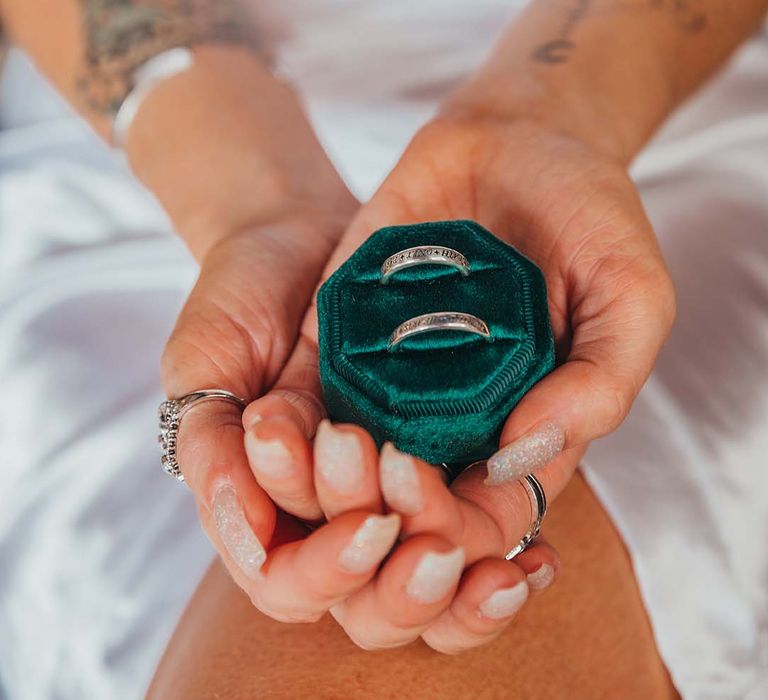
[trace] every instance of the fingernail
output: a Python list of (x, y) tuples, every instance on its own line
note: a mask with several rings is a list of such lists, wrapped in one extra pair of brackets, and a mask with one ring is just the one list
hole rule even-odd
[(340, 554), (338, 560), (341, 567), (350, 573), (357, 574), (366, 572), (377, 566), (390, 550), (398, 535), (400, 527), (400, 518), (398, 514), (391, 514), (386, 516), (372, 515), (367, 517), (355, 533), (350, 542)]
[(528, 585), (524, 580), (514, 586), (507, 588), (499, 589), (480, 604), (479, 609), (481, 614), (486, 617), (492, 619), (500, 619), (514, 615), (523, 605), (527, 599), (529, 591)]
[(315, 444), (315, 455), (317, 468), (325, 481), (332, 489), (340, 494), (350, 494), (355, 492), (361, 487), (364, 474), (363, 454), (361, 442), (357, 434), (351, 431), (343, 431), (336, 428), (327, 420), (323, 420), (318, 427)]
[(382, 448), (380, 464), (380, 484), (385, 499), (388, 505), (406, 515), (415, 515), (423, 509), (423, 502), (419, 480), (414, 459), (409, 455), (397, 450), (392, 443), (386, 442)]
[(551, 565), (544, 563), (537, 570), (527, 575), (527, 579), (528, 585), (531, 590), (538, 591), (544, 590), (551, 585), (555, 577), (555, 570)]
[(565, 441), (563, 430), (553, 423), (547, 422), (525, 435), (519, 438), (494, 454), (487, 462), (488, 475), (485, 481), (485, 485), (496, 485), (523, 477), (548, 463), (562, 451)]
[(248, 523), (240, 501), (233, 487), (228, 484), (220, 486), (214, 496), (212, 504), (215, 526), (227, 551), (245, 575), (251, 578), (257, 578), (260, 570), (266, 559), (266, 552)]
[(256, 428), (245, 433), (245, 446), (249, 461), (253, 470), (265, 476), (276, 479), (288, 478), (294, 472), (294, 462), (291, 454), (282, 440), (276, 438), (272, 439), (265, 439), (258, 436)]
[(261, 422), (263, 419), (262, 415), (258, 413), (254, 413), (246, 408), (243, 419), (243, 425), (244, 429), (248, 432), (257, 424)]
[(406, 594), (414, 601), (425, 604), (434, 603), (445, 597), (448, 593), (458, 582), (464, 567), (465, 556), (463, 548), (459, 547), (447, 553), (428, 552), (420, 560), (406, 586)]

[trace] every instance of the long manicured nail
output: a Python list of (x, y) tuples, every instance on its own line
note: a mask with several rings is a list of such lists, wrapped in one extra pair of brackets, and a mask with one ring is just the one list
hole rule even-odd
[(260, 570), (266, 559), (266, 551), (250, 527), (237, 494), (232, 486), (224, 483), (215, 493), (212, 504), (215, 526), (227, 551), (246, 576), (257, 579)]
[(340, 494), (350, 494), (356, 492), (362, 485), (364, 474), (364, 461), (362, 445), (359, 437), (354, 431), (343, 431), (335, 427), (327, 420), (323, 420), (318, 427), (315, 442), (315, 462), (320, 473), (327, 484), (335, 491)]
[(562, 451), (565, 441), (564, 431), (553, 423), (548, 422), (539, 426), (530, 432), (516, 440), (494, 454), (487, 462), (488, 475), (485, 481), (485, 485), (497, 485), (512, 480), (519, 479), (545, 465), (553, 459)]
[(413, 600), (419, 603), (428, 604), (436, 602), (445, 597), (458, 582), (464, 568), (465, 556), (463, 548), (459, 547), (446, 553), (428, 552), (420, 560), (406, 586), (406, 593)]
[(479, 610), (482, 616), (492, 619), (501, 619), (514, 615), (523, 605), (527, 599), (529, 591), (528, 584), (524, 580), (514, 586), (497, 590), (479, 605)]
[(544, 590), (551, 585), (555, 577), (555, 570), (551, 565), (544, 563), (536, 570), (526, 576), (528, 585), (531, 590), (538, 591)]
[(277, 438), (267, 439), (260, 437), (258, 433), (266, 423), (259, 423), (258, 426), (246, 432), (245, 437), (245, 446), (250, 465), (254, 471), (267, 477), (275, 479), (281, 479), (289, 477), (294, 472), (294, 459), (282, 440)]
[(377, 566), (390, 550), (398, 535), (400, 527), (400, 518), (398, 514), (391, 514), (386, 516), (374, 515), (368, 516), (357, 530), (349, 544), (341, 552), (338, 559), (340, 567), (353, 574), (359, 574), (367, 572)]
[(385, 500), (390, 507), (406, 515), (415, 515), (423, 509), (423, 503), (421, 489), (414, 459), (409, 455), (397, 450), (392, 443), (388, 442), (382, 447), (380, 463), (380, 484)]

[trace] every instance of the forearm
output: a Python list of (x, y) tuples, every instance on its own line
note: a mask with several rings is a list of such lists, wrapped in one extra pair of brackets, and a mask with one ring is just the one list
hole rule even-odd
[(35, 0), (0, 0), (3, 22), (14, 41), (24, 47), (62, 93), (104, 138), (108, 137), (115, 112), (131, 89), (133, 72), (148, 59), (168, 49), (183, 46), (192, 48), (194, 59), (191, 68), (158, 84), (141, 106), (128, 132), (125, 151), (136, 174), (157, 196), (198, 260), (219, 238), (239, 229), (279, 220), (315, 218), (318, 222), (350, 214), (353, 201), (316, 139), (293, 90), (274, 78), (262, 57), (257, 31), (236, 0)]
[(629, 162), (662, 121), (690, 94), (722, 65), (735, 48), (747, 38), (768, 10), (768, 0), (534, 0), (531, 6), (511, 25), (483, 68), (448, 99), (443, 112), (455, 114), (482, 114), (493, 117), (534, 117), (553, 122), (561, 129), (586, 140), (624, 162)]

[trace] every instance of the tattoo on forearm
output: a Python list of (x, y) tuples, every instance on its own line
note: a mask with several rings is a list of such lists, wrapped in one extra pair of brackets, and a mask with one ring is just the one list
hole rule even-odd
[(588, 13), (592, 0), (575, 0), (573, 8), (569, 11), (557, 37), (537, 47), (533, 52), (532, 56), (535, 60), (546, 63), (555, 64), (563, 63), (567, 61), (575, 47), (571, 37), (576, 26)]
[(115, 113), (133, 86), (133, 76), (136, 70), (149, 59), (168, 49), (206, 43), (238, 44), (254, 47), (258, 45), (255, 29), (237, 0), (80, 0), (84, 19), (85, 39), (84, 65), (78, 80), (78, 91), (85, 106), (95, 112), (107, 115)]
[(560, 29), (554, 38), (535, 47), (530, 57), (537, 62), (554, 65), (568, 62), (576, 48), (573, 36), (578, 25), (588, 17), (603, 16), (623, 12), (658, 11), (666, 13), (672, 17), (681, 31), (691, 34), (699, 33), (708, 27), (708, 20), (701, 8), (702, 0), (571, 0), (571, 6), (567, 11)]

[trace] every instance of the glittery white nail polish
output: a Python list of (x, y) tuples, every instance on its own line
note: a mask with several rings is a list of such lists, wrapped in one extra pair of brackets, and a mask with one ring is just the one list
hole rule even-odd
[(500, 619), (514, 615), (523, 605), (527, 599), (529, 591), (527, 583), (524, 580), (514, 586), (507, 588), (499, 589), (480, 604), (479, 609), (482, 616), (493, 619)]
[(436, 602), (445, 597), (458, 582), (464, 567), (465, 556), (463, 548), (459, 547), (446, 553), (429, 552), (424, 555), (417, 565), (406, 586), (406, 594), (413, 600), (419, 603), (428, 604)]
[(545, 465), (553, 459), (562, 451), (565, 441), (564, 433), (557, 425), (548, 422), (541, 425), (532, 431), (519, 438), (494, 454), (487, 462), (488, 475), (485, 481), (485, 485), (497, 485), (507, 481), (519, 479)]
[(265, 440), (256, 436), (252, 430), (245, 434), (245, 445), (250, 464), (254, 471), (270, 478), (279, 479), (290, 477), (294, 470), (294, 464), (292, 456), (282, 440), (276, 439)]
[(423, 509), (423, 500), (415, 461), (411, 456), (397, 450), (392, 443), (386, 442), (381, 450), (380, 469), (380, 484), (385, 500), (389, 506), (405, 515), (415, 515)]
[(227, 551), (246, 576), (256, 579), (262, 566), (266, 559), (266, 552), (247, 521), (240, 501), (233, 487), (229, 484), (222, 484), (214, 494), (212, 506), (215, 525), (221, 539)]
[(548, 564), (542, 564), (537, 570), (527, 575), (527, 580), (530, 590), (540, 591), (551, 585), (555, 577), (555, 572), (553, 567)]
[(398, 535), (400, 527), (400, 517), (396, 513), (385, 516), (373, 515), (368, 516), (357, 530), (349, 544), (341, 552), (338, 559), (340, 567), (353, 574), (365, 573), (377, 566), (390, 550)]
[(323, 420), (318, 427), (315, 442), (315, 459), (316, 467), (329, 487), (338, 493), (346, 495), (356, 492), (362, 485), (364, 474), (364, 466), (362, 445), (357, 434), (351, 431), (343, 431), (336, 428), (327, 420)]

